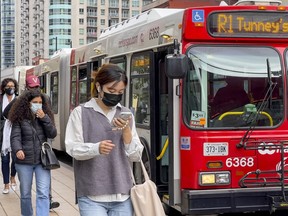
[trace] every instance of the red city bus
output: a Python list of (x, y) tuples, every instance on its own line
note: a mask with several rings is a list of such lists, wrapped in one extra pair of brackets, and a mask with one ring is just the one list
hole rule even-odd
[(249, 6), (201, 7), (185, 9), (183, 20), (181, 44), (175, 41), (174, 54), (168, 55), (166, 59), (166, 75), (171, 78), (169, 95), (171, 99), (179, 96), (180, 109), (176, 110), (171, 107), (169, 113), (173, 113), (168, 120), (170, 129), (169, 138), (175, 148), (179, 147), (180, 169), (181, 214), (227, 213), (236, 212), (271, 211), (284, 208), (288, 205), (286, 198), (288, 194), (285, 190), (288, 178), (286, 165), (288, 157), (287, 86), (288, 36), (288, 25), (287, 6), (255, 5)]

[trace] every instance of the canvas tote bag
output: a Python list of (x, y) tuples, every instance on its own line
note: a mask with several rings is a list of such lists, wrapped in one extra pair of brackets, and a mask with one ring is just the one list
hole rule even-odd
[(131, 195), (130, 193), (132, 204), (133, 204), (134, 212), (136, 216), (164, 216), (166, 215), (163, 208), (161, 201), (157, 193), (157, 188), (154, 182), (150, 180), (150, 179), (143, 163), (141, 159), (141, 165), (142, 171), (144, 175), (145, 181), (143, 184), (140, 184), (136, 185), (135, 180), (133, 173), (131, 169), (134, 186), (131, 189)]

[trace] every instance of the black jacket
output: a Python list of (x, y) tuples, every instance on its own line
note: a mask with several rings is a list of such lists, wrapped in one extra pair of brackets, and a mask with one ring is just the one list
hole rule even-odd
[(12, 151), (16, 154), (19, 150), (23, 150), (25, 155), (25, 159), (20, 161), (17, 157), (15, 162), (20, 164), (39, 164), (41, 161), (40, 157), (41, 153), (41, 144), (47, 141), (47, 138), (55, 138), (57, 134), (56, 128), (47, 114), (41, 119), (36, 118), (33, 121), (29, 120), (24, 120), (19, 123), (13, 123), (12, 128), (11, 135), (10, 140), (11, 138), (11, 145)]

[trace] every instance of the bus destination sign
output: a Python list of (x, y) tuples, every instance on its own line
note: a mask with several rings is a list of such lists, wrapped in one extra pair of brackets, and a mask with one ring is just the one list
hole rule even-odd
[(260, 11), (262, 12), (250, 11), (240, 12), (217, 12), (210, 15), (208, 19), (208, 29), (211, 35), (217, 37), (261, 37), (284, 38), (288, 38), (288, 13), (278, 12), (268, 12)]

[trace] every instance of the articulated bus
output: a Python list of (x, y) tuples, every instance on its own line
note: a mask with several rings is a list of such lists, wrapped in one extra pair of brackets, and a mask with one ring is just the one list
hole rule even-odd
[[(182, 9), (153, 9), (104, 30), (96, 42), (59, 54), (49, 61), (33, 68), (33, 73), (39, 76), (43, 86), (52, 99), (52, 105), (57, 116), (59, 135), (53, 146), (59, 150), (65, 150), (64, 139), (66, 122), (72, 109), (89, 99), (95, 72), (102, 64), (110, 62), (117, 64), (126, 70), (129, 82), (122, 104), (130, 108), (134, 115), (138, 133), (144, 146), (143, 160), (152, 180), (156, 183), (159, 193), (167, 212), (177, 212), (183, 215), (212, 214), (282, 210), (288, 205), (286, 198), (287, 175), (286, 162), (288, 155), (287, 145), (288, 135), (287, 99), (288, 23), (287, 7), (269, 4), (261, 5), (242, 5), (236, 6), (211, 6)], [(140, 182), (142, 177), (136, 164), (134, 170)]]

